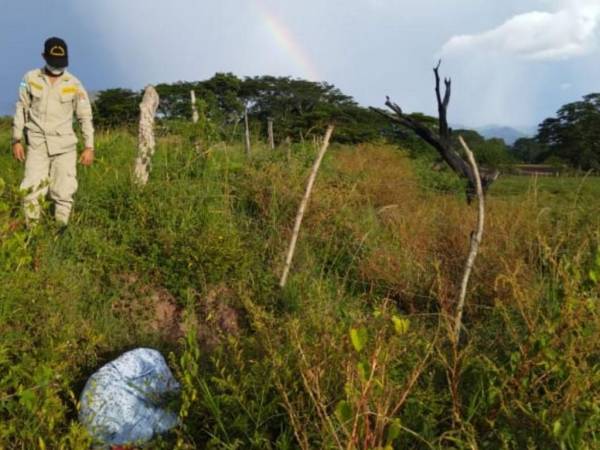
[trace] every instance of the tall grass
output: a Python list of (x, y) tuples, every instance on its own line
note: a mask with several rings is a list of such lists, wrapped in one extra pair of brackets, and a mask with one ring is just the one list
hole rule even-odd
[[(508, 448), (597, 448), (600, 438), (600, 356), (598, 328), (600, 223), (596, 198), (600, 183), (591, 177), (578, 192), (552, 192), (552, 185), (531, 184), (525, 178), (502, 181), (490, 192), (487, 227), (469, 292), (465, 317), (466, 339), (455, 365), (445, 324), (454, 307), (475, 213), (462, 199), (460, 182), (441, 172), (432, 184), (428, 167), (414, 162), (400, 150), (383, 145), (332, 148), (319, 175), (302, 230), (290, 280), (284, 290), (276, 288), (294, 216), (316, 150), (310, 146), (294, 146), (290, 159), (284, 150), (269, 151), (258, 143), (249, 161), (240, 146), (212, 142), (195, 147), (184, 129), (161, 136), (148, 186), (136, 189), (131, 174), (136, 139), (123, 130), (98, 136), (97, 162), (91, 169), (81, 169), (74, 217), (66, 235), (57, 235), (47, 212), (38, 230), (27, 231), (21, 218), (18, 185), (22, 168), (5, 153), (0, 156), (0, 175), (4, 181), (0, 202), (0, 448), (88, 448), (91, 442), (76, 421), (77, 397), (87, 377), (102, 364), (133, 346), (153, 346), (166, 354), (183, 386), (180, 408), (181, 426), (152, 444), (152, 448), (275, 448)], [(0, 145), (8, 149), (8, 132), (1, 132)]]

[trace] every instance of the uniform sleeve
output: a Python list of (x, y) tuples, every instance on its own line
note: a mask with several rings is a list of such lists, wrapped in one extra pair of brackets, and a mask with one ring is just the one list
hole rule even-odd
[(94, 132), (92, 112), (91, 104), (87, 93), (81, 82), (78, 85), (78, 91), (74, 100), (75, 104), (74, 107), (77, 118), (80, 124), (84, 139), (84, 144), (85, 148), (94, 148)]
[(27, 118), (27, 114), (31, 103), (28, 84), (25, 78), (20, 84), (18, 99), (16, 103), (16, 109), (13, 121), (13, 140), (22, 140), (25, 125)]

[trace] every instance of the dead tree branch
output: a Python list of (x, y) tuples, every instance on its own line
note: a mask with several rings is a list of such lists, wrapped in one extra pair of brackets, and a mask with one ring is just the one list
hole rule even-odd
[[(416, 119), (405, 114), (399, 106), (386, 97), (385, 105), (395, 114), (390, 114), (375, 108), (371, 109), (389, 120), (409, 129), (435, 149), (454, 172), (468, 181), (467, 192), (467, 199), (470, 204), (476, 193), (477, 178), (470, 166), (453, 147), (452, 136), (452, 129), (448, 126), (447, 112), (451, 96), (451, 79), (444, 78), (444, 93), (441, 92), (441, 80), (439, 74), (441, 60), (434, 69), (436, 98), (438, 107), (438, 128), (437, 133)], [(481, 179), (484, 194), (499, 174), (498, 170), (492, 173), (483, 175)]]
[(478, 210), (477, 231), (471, 234), (470, 252), (466, 263), (461, 284), (461, 288), (456, 313), (454, 329), (454, 339), (455, 345), (458, 345), (460, 338), (460, 333), (462, 325), (462, 319), (464, 308), (467, 289), (470, 276), (483, 236), (485, 213), (484, 196), (482, 184), (480, 180), (479, 171), (478, 167), (472, 152), (462, 137), (463, 136), (459, 136), (459, 140), (467, 156), (471, 168), (476, 180), (475, 188), (478, 201)]

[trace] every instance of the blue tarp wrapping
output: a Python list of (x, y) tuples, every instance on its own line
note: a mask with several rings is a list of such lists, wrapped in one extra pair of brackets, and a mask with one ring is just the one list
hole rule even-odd
[(179, 387), (161, 354), (154, 349), (140, 348), (128, 352), (102, 367), (90, 377), (85, 386), (80, 399), (81, 404), (79, 416), (80, 422), (85, 425), (97, 444), (105, 446), (120, 444), (147, 443), (154, 435), (166, 432), (177, 424), (177, 415), (173, 412), (165, 409), (165, 399), (178, 391)]

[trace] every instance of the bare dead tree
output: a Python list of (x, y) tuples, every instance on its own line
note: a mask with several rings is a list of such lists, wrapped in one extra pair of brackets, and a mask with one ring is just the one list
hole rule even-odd
[[(453, 147), (452, 130), (448, 125), (447, 114), (451, 96), (451, 79), (444, 78), (444, 92), (442, 96), (439, 70), (441, 63), (441, 59), (433, 70), (436, 84), (435, 88), (438, 110), (438, 129), (436, 133), (416, 119), (404, 113), (401, 108), (387, 97), (385, 104), (394, 114), (387, 113), (375, 108), (371, 109), (397, 124), (409, 129), (435, 149), (454, 172), (468, 181), (466, 194), (469, 204), (476, 194), (477, 177), (470, 165)], [(499, 175), (498, 170), (488, 174), (482, 174), (481, 179), (484, 194)]]
[(139, 107), (140, 109), (140, 115), (138, 139), (138, 155), (135, 162), (135, 179), (138, 184), (143, 186), (147, 183), (151, 166), (151, 158), (154, 153), (155, 149), (154, 124), (156, 112), (159, 104), (159, 96), (154, 87), (150, 85), (146, 87), (144, 95)]
[(304, 214), (306, 209), (319, 168), (329, 144), (330, 139), (334, 129), (334, 125), (328, 125), (323, 142), (313, 166), (307, 185), (304, 196), (300, 204), (297, 214), (291, 239), (286, 258), (284, 269), (280, 281), (280, 287), (285, 287), (295, 250), (296, 244)]

